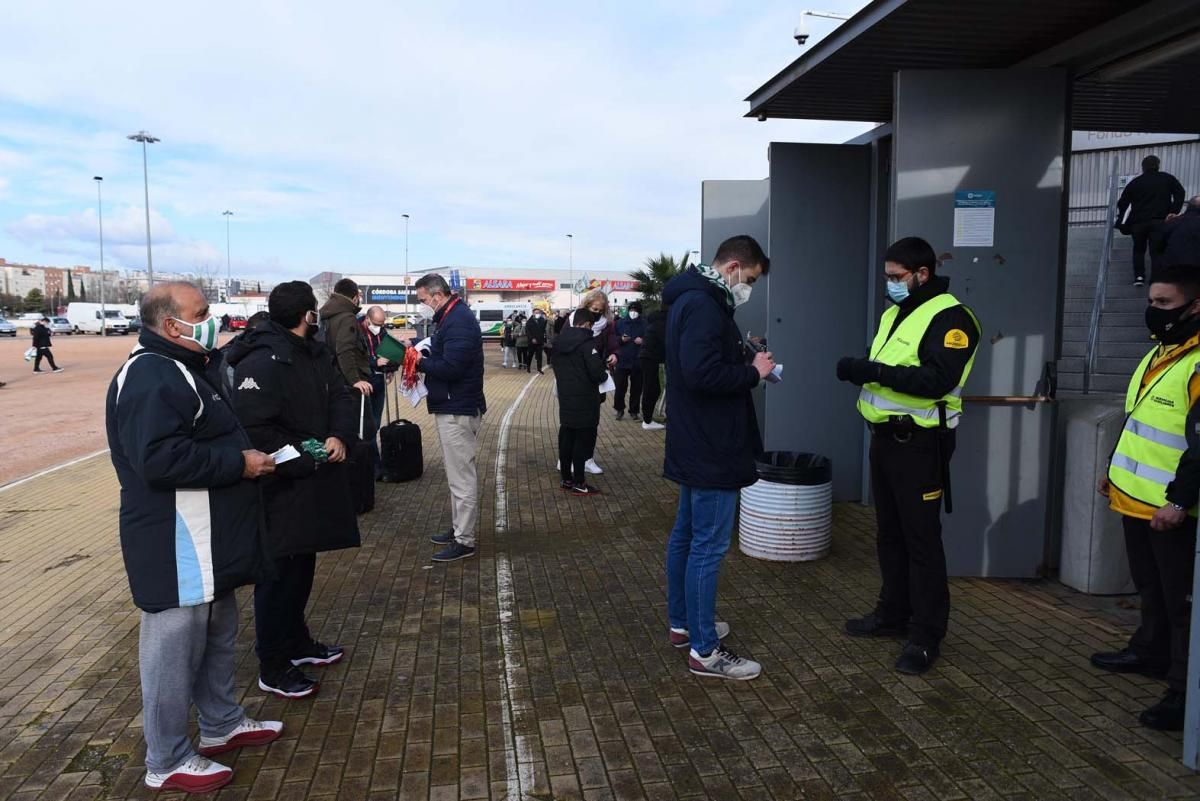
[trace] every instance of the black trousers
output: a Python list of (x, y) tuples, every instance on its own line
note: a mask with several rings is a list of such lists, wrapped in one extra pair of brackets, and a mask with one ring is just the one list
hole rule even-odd
[(536, 357), (537, 368), (540, 373), (543, 369), (543, 357), (544, 347), (540, 345), (531, 345), (528, 350), (525, 362), (527, 371)]
[(276, 579), (256, 584), (254, 594), (256, 638), (256, 651), (263, 674), (290, 668), (290, 659), (312, 640), (305, 621), (305, 609), (311, 593), (315, 571), (316, 554), (304, 554), (275, 559)]
[(918, 645), (937, 646), (946, 635), (950, 606), (945, 556), (941, 535), (942, 484), (939, 439), (948, 460), (954, 449), (954, 433), (917, 429), (905, 443), (890, 434), (876, 433), (872, 435), (870, 450), (871, 475), (877, 521), (877, 547), (883, 587), (874, 613), (888, 624), (909, 623), (909, 639)]
[(1141, 597), (1141, 624), (1129, 642), (1129, 649), (1148, 661), (1169, 666), (1167, 680), (1171, 690), (1186, 692), (1191, 605), (1188, 599), (1192, 593), (1197, 519), (1188, 516), (1181, 528), (1163, 532), (1150, 529), (1149, 521), (1125, 516), (1122, 521), (1130, 570), (1136, 588)]
[(1157, 221), (1131, 224), (1129, 228), (1132, 241), (1132, 264), (1135, 277), (1146, 277), (1145, 261), (1146, 251), (1150, 250), (1151, 264), (1152, 270), (1157, 262), (1157, 252), (1156, 241), (1161, 223)]
[(559, 425), (559, 453), (560, 469), (562, 480), (582, 484), (586, 483), (585, 463), (593, 454), (599, 429), (595, 427), (585, 429), (571, 428)]
[(618, 368), (615, 372), (615, 389), (614, 410), (620, 412), (626, 409), (626, 395), (627, 389), (629, 396), (629, 410), (631, 415), (638, 416), (642, 397), (642, 389), (643, 377), (640, 369)]
[(41, 363), (43, 358), (47, 359), (51, 369), (57, 369), (50, 347), (38, 347), (36, 350), (36, 355), (33, 368), (35, 372), (41, 370)]
[(518, 365), (524, 367), (528, 365), (530, 352), (528, 346), (517, 347)]
[(643, 421), (647, 423), (652, 422), (653, 414), (661, 394), (661, 388), (658, 363), (642, 360), (638, 363), (641, 371), (642, 389), (641, 405)]

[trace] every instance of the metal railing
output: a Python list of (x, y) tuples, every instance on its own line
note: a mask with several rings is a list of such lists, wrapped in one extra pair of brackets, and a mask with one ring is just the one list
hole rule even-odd
[(1083, 375), (1083, 393), (1089, 393), (1092, 374), (1095, 370), (1098, 347), (1100, 322), (1106, 296), (1107, 276), (1113, 240), (1113, 234), (1116, 212), (1118, 179), (1118, 159), (1114, 156), (1112, 161), (1109, 190), (1109, 201), (1104, 223), (1105, 227), (1103, 244), (1099, 261), (1094, 298), (1087, 334)]

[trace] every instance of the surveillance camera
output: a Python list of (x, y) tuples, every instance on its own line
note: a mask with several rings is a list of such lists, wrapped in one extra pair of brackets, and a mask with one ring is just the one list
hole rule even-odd
[(809, 34), (806, 16), (802, 15), (798, 24), (794, 30), (793, 37), (799, 46), (805, 46), (809, 37)]

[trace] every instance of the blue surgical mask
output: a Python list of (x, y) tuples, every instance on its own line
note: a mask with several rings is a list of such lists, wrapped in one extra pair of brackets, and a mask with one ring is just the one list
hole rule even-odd
[(889, 297), (894, 303), (899, 304), (909, 297), (910, 291), (906, 281), (901, 281), (897, 282), (887, 281), (886, 286), (887, 293)]

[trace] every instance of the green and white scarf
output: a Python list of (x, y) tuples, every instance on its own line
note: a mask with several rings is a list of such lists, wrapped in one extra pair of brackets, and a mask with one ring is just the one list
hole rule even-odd
[(735, 308), (734, 299), (731, 290), (724, 277), (711, 266), (703, 264), (697, 264), (695, 266), (700, 275), (719, 288), (722, 292), (729, 308)]

